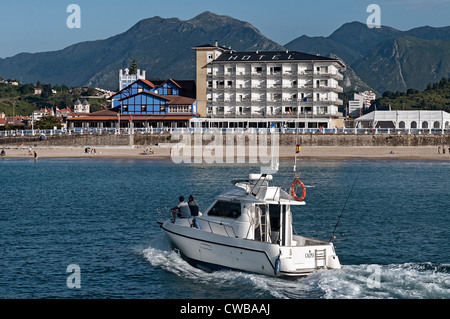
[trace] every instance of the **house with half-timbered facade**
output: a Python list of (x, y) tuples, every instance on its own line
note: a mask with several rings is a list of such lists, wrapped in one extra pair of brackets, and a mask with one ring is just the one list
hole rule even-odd
[(143, 79), (139, 79), (114, 94), (110, 97), (112, 108), (89, 114), (85, 116), (71, 119), (68, 128), (73, 128), (77, 127), (90, 128), (94, 127), (101, 128), (127, 128), (131, 127), (136, 128), (178, 128), (189, 127), (189, 121), (197, 116), (197, 103), (195, 97), (195, 81), (181, 81), (170, 79), (163, 81), (151, 81)]

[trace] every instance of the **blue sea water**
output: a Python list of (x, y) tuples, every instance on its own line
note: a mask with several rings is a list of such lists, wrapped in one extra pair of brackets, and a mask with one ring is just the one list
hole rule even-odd
[[(450, 162), (391, 160), (300, 160), (297, 166), (307, 187), (307, 206), (294, 209), (294, 223), (298, 234), (329, 239), (341, 214), (334, 241), (343, 269), (334, 271), (320, 271), (308, 277), (287, 280), (234, 271), (208, 272), (192, 267), (171, 249), (167, 239), (157, 225), (157, 206), (176, 206), (179, 195), (195, 195), (202, 211), (234, 180), (260, 171), (258, 166), (249, 164), (229, 165), (176, 165), (169, 160), (127, 159), (40, 159), (37, 163), (27, 159), (5, 159), (0, 161), (0, 178), (2, 189), (0, 197), (0, 298), (76, 298), (179, 299), (183, 298), (278, 299), (359, 299), (363, 298), (386, 299), (450, 299)], [(279, 173), (275, 174), (273, 183), (288, 188), (293, 177), (292, 161), (281, 162)], [(81, 288), (69, 289), (66, 282), (71, 273), (66, 267), (73, 264), (79, 265)]]

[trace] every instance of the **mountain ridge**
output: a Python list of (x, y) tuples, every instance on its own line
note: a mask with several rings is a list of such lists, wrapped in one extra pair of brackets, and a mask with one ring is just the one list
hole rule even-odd
[[(118, 70), (129, 66), (132, 60), (136, 59), (139, 69), (146, 69), (148, 78), (160, 78), (195, 79), (195, 54), (191, 47), (219, 40), (221, 46), (231, 47), (238, 51), (271, 51), (288, 49), (307, 53), (338, 57), (344, 61), (347, 67), (344, 71), (344, 89), (349, 90), (372, 89), (379, 93), (389, 90), (405, 90), (409, 88), (423, 89), (429, 82), (439, 81), (439, 77), (450, 76), (450, 27), (437, 28), (425, 26), (403, 31), (386, 26), (380, 28), (370, 29), (363, 23), (356, 21), (345, 23), (327, 37), (310, 37), (304, 34), (284, 45), (279, 44), (266, 37), (255, 27), (248, 22), (239, 20), (227, 15), (218, 15), (208, 10), (188, 20), (181, 20), (177, 18), (164, 18), (157, 16), (141, 20), (124, 32), (104, 39), (77, 43), (60, 50), (34, 53), (20, 53), (12, 57), (0, 59), (0, 76), (4, 78), (22, 78), (24, 83), (34, 83), (38, 81), (55, 84), (63, 84), (71, 86), (92, 86), (115, 90), (118, 86)], [(395, 50), (398, 59), (392, 59), (392, 54)], [(427, 53), (427, 48), (433, 51)]]
[(248, 22), (237, 20), (229, 16), (220, 16), (206, 11), (189, 20), (184, 21), (177, 18), (168, 18), (154, 17), (141, 20), (126, 31), (106, 39), (81, 42), (56, 51), (33, 53), (21, 53), (10, 58), (0, 59), (0, 76), (7, 78), (22, 78), (25, 83), (33, 83), (39, 80), (47, 83), (64, 84), (71, 86), (99, 86), (114, 90), (118, 87), (118, 69), (128, 67), (132, 59), (137, 59), (140, 69), (146, 69), (148, 75), (152, 78), (165, 78), (172, 77), (180, 79), (195, 79), (195, 54), (191, 47), (200, 43), (210, 43), (217, 39), (221, 41), (221, 45), (230, 46), (237, 50), (285, 50), (285, 48), (264, 36), (258, 29), (252, 26)]
[[(289, 49), (318, 54), (334, 54), (340, 57), (355, 74), (365, 83), (380, 94), (387, 90), (394, 91), (398, 90), (405, 91), (409, 88), (424, 89), (429, 82), (438, 82), (441, 78), (450, 76), (450, 27), (437, 28), (426, 26), (416, 28), (406, 31), (402, 31), (386, 26), (380, 28), (370, 29), (363, 23), (354, 21), (343, 25), (328, 37), (313, 37), (301, 36), (284, 45)], [(395, 61), (390, 58), (395, 50), (399, 58)], [(419, 74), (411, 61), (422, 70)], [(433, 72), (435, 68), (439, 68), (439, 72)], [(432, 55), (426, 52), (432, 49)]]

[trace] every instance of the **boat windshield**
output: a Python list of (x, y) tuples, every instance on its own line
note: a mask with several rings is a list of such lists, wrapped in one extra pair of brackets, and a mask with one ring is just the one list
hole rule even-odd
[(240, 202), (235, 202), (218, 200), (216, 203), (208, 212), (207, 215), (209, 216), (222, 217), (229, 218), (233, 218), (235, 219), (241, 216), (241, 206)]

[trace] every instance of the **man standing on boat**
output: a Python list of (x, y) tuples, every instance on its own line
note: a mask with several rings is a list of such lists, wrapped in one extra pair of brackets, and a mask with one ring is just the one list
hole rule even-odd
[(186, 203), (183, 196), (180, 196), (179, 199), (180, 203), (175, 207), (171, 209), (173, 220), (174, 221), (177, 216), (183, 218), (189, 218), (191, 215), (190, 209), (188, 203)]

